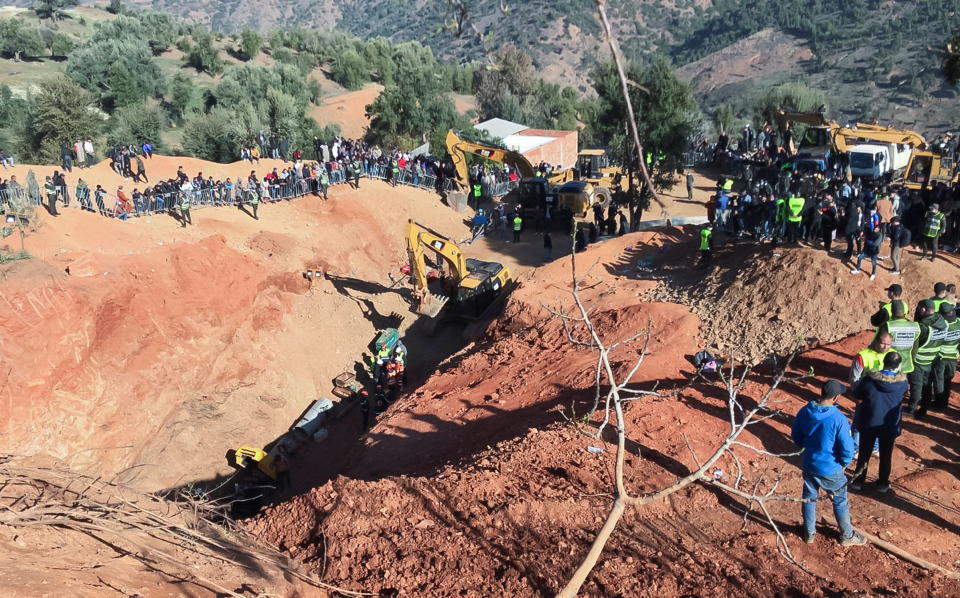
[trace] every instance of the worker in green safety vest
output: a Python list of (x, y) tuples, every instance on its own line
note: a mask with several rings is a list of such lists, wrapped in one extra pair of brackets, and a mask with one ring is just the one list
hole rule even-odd
[(802, 215), (806, 200), (791, 193), (791, 197), (787, 200), (786, 205), (787, 235), (787, 242), (793, 244), (797, 243), (801, 237), (801, 227)]
[(899, 300), (891, 301), (891, 317), (880, 325), (878, 333), (889, 333), (892, 339), (891, 348), (902, 356), (901, 372), (908, 375), (914, 371), (913, 359), (920, 333), (920, 325), (906, 318), (907, 311), (905, 302)]
[(179, 206), (181, 213), (181, 221), (182, 227), (186, 227), (188, 224), (192, 225), (192, 221), (190, 209), (191, 203), (188, 195), (185, 191), (180, 191)]
[(947, 325), (945, 320), (934, 308), (933, 301), (925, 300), (918, 305), (915, 319), (920, 327), (920, 331), (914, 356), (914, 370), (908, 377), (911, 386), (909, 407), (906, 411), (908, 415), (918, 418), (925, 415), (930, 403), (933, 390), (931, 373), (934, 362), (939, 356), (940, 346), (946, 335)]
[(928, 299), (933, 303), (935, 311), (939, 311), (941, 305), (945, 302), (949, 302), (947, 298), (948, 292), (948, 285), (942, 282), (937, 282), (934, 287), (934, 295)]
[(945, 231), (945, 215), (940, 212), (938, 203), (933, 203), (925, 215), (922, 227), (921, 244), (921, 261), (926, 255), (929, 248), (931, 252), (930, 260), (933, 261), (937, 256), (939, 236)]
[(951, 384), (957, 368), (957, 361), (960, 356), (960, 319), (956, 314), (956, 309), (953, 304), (944, 302), (940, 307), (939, 312), (946, 323), (947, 328), (939, 348), (939, 355), (932, 370), (933, 386), (934, 394), (931, 409), (935, 411), (947, 411)]
[(699, 267), (706, 268), (710, 266), (712, 257), (713, 241), (712, 242), (713, 237), (712, 224), (706, 223), (699, 233), (699, 240), (700, 262)]
[(473, 195), (476, 205), (479, 207), (482, 194), (482, 186), (479, 182), (473, 185)]
[(513, 238), (514, 242), (520, 242), (520, 232), (521, 234), (523, 219), (518, 212), (514, 217), (512, 221), (513, 229)]
[(256, 193), (251, 193), (249, 201), (254, 219), (258, 220), (258, 215), (259, 195)]
[(777, 197), (775, 201), (774, 231), (773, 235), (774, 243), (783, 238), (785, 234), (785, 228), (787, 212), (786, 207), (786, 200), (782, 197)]

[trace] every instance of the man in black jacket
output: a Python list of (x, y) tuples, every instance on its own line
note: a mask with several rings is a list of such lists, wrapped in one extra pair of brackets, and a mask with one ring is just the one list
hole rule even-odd
[(847, 242), (847, 247), (844, 258), (848, 260), (852, 258), (854, 248), (856, 245), (857, 253), (862, 253), (862, 243), (864, 212), (863, 204), (858, 200), (853, 200), (848, 205), (846, 211), (846, 220), (844, 230)]
[(866, 373), (854, 390), (854, 398), (861, 402), (857, 409), (855, 426), (859, 429), (861, 436), (856, 470), (858, 474), (851, 483), (851, 490), (862, 490), (874, 442), (879, 439), (880, 457), (879, 471), (876, 490), (881, 493), (886, 493), (889, 489), (889, 480), (894, 443), (901, 431), (901, 405), (908, 388), (907, 377), (899, 371), (902, 357), (896, 352), (892, 351), (884, 357), (883, 370)]
[(901, 274), (901, 258), (903, 250), (910, 245), (912, 238), (910, 230), (901, 223), (900, 217), (895, 216), (891, 220), (888, 230), (888, 236), (890, 241), (892, 268), (892, 274)]

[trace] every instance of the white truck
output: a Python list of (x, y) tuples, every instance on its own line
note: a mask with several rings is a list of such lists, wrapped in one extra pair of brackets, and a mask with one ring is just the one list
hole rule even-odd
[(849, 164), (852, 176), (867, 180), (882, 181), (889, 181), (903, 173), (909, 163), (913, 148), (907, 144), (877, 142), (871, 143), (854, 145), (848, 151)]

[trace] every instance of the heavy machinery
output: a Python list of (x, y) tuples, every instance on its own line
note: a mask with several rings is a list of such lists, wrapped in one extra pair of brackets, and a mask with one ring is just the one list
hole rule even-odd
[(908, 171), (912, 155), (922, 151), (926, 146), (926, 138), (914, 131), (897, 129), (876, 125), (857, 123), (852, 127), (846, 127), (824, 117), (823, 113), (790, 113), (779, 111), (777, 117), (779, 126), (784, 129), (787, 122), (797, 122), (809, 125), (799, 142), (796, 166), (802, 171), (823, 171), (829, 169), (839, 154), (847, 154), (852, 174), (856, 177), (890, 181)]
[[(517, 152), (488, 143), (464, 139), (460, 133), (450, 130), (446, 138), (447, 149), (455, 166), (457, 192), (463, 194), (469, 193), (469, 169), (466, 156), (470, 154), (515, 168), (521, 178), (513, 197), (523, 210), (523, 219), (528, 222), (540, 220), (548, 207), (556, 211), (551, 214), (554, 221), (563, 220), (567, 215), (580, 219), (588, 217), (594, 203), (600, 203), (605, 209), (609, 204), (611, 197), (610, 188), (619, 183), (619, 177), (615, 176), (616, 169), (610, 168), (604, 150), (583, 150), (578, 161), (578, 170), (583, 175), (580, 182), (591, 183), (587, 185), (573, 185), (573, 170), (558, 171), (547, 177), (537, 177), (533, 167), (524, 155)], [(573, 197), (576, 192), (580, 192), (579, 197)], [(559, 199), (562, 191), (563, 200)]]
[[(441, 320), (456, 319), (471, 321), (481, 319), (501, 303), (514, 285), (509, 270), (500, 263), (483, 261), (465, 257), (456, 243), (428, 228), (409, 219), (406, 230), (407, 249), (411, 278), (417, 303), (415, 312), (432, 318), (432, 327), (438, 325)], [(425, 253), (429, 248), (438, 258), (441, 274), (434, 277), (427, 264)], [(429, 288), (432, 278), (434, 289)]]

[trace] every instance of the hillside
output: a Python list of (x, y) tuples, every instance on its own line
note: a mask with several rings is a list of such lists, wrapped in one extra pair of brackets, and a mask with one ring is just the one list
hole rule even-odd
[[(745, 116), (759, 89), (788, 81), (802, 80), (826, 93), (832, 110), (848, 120), (874, 120), (932, 131), (947, 128), (954, 119), (956, 92), (944, 84), (938, 73), (938, 55), (927, 48), (941, 45), (960, 24), (960, 3), (956, 0), (858, 0), (841, 4), (812, 0), (789, 4), (758, 2), (754, 0), (680, 0), (658, 3), (635, 0), (614, 0), (608, 3), (612, 23), (628, 56), (646, 58), (654, 50), (669, 56), (695, 82), (711, 78), (711, 85), (695, 85), (707, 114), (720, 102), (730, 103)], [(316, 5), (302, 0), (158, 1), (135, 0), (134, 4), (159, 8), (231, 33), (246, 27), (268, 30), (294, 22), (308, 28), (338, 28), (365, 38), (383, 36), (396, 41), (416, 40), (431, 46), (438, 56), (461, 61), (473, 60), (508, 42), (531, 54), (540, 73), (549, 80), (561, 82), (589, 94), (591, 90), (585, 75), (594, 62), (606, 56), (592, 0), (503, 2), (488, 0), (470, 1), (462, 35), (458, 37), (452, 16), (426, 0), (407, 3), (379, 0), (354, 0)], [(789, 63), (743, 73), (738, 64), (767, 61), (767, 51), (784, 57), (797, 47), (806, 48)], [(765, 37), (764, 49), (755, 49), (754, 34)], [(730, 52), (738, 53), (743, 60), (726, 61)], [(717, 77), (727, 81), (717, 86)]]

